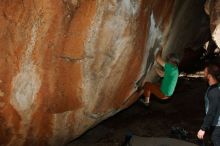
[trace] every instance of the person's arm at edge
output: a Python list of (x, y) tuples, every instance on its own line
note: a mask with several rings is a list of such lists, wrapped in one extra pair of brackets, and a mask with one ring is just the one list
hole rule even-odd
[(218, 105), (218, 98), (219, 98), (217, 93), (215, 92), (211, 92), (214, 94), (212, 95), (211, 95), (207, 98), (209, 98), (209, 108), (207, 113), (204, 119), (204, 121), (201, 127), (201, 129), (205, 131), (209, 129), (215, 117), (216, 112)]
[(210, 128), (211, 124), (214, 119), (216, 111), (218, 104), (217, 105), (218, 101), (217, 101), (218, 99), (217, 94), (213, 96), (210, 96), (209, 101), (210, 99), (209, 105), (209, 109), (205, 117), (202, 125), (197, 135), (199, 139), (203, 139), (206, 131)]

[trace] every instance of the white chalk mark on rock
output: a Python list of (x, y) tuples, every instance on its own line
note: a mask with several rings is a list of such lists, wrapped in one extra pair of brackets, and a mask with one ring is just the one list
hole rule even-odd
[(31, 35), (31, 39), (27, 46), (26, 51), (22, 59), (20, 66), (20, 72), (14, 78), (12, 83), (13, 87), (12, 92), (12, 104), (15, 105), (18, 110), (26, 110), (30, 109), (34, 101), (36, 95), (40, 87), (41, 83), (40, 78), (36, 70), (36, 66), (33, 61), (32, 58), (32, 54), (35, 46), (37, 34), (37, 28), (35, 24), (32, 28)]

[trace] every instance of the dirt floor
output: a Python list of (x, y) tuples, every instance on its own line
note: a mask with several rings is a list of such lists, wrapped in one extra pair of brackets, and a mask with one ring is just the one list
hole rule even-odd
[[(123, 142), (125, 138), (126, 134), (131, 133), (135, 135), (147, 137), (172, 137), (186, 140), (187, 142), (197, 143), (196, 135), (201, 125), (204, 115), (204, 95), (207, 85), (205, 81), (201, 78), (187, 78), (183, 77), (178, 79), (179, 80), (174, 94), (170, 100), (163, 102), (153, 97), (151, 101), (151, 105), (147, 108), (139, 102), (134, 103), (131, 107), (104, 121), (68, 145), (69, 146), (120, 146)], [(180, 129), (184, 129), (187, 134), (184, 138), (183, 136), (174, 130), (179, 128)], [(210, 141), (207, 139), (207, 146), (210, 146)]]

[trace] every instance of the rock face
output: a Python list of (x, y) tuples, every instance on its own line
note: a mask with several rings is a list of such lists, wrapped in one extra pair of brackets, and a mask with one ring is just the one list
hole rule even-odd
[(219, 48), (220, 46), (220, 36), (219, 38), (220, 34), (220, 1), (214, 0), (207, 0), (205, 5), (205, 9), (206, 13), (210, 16), (210, 28), (212, 35), (213, 40), (215, 41)]
[(136, 83), (142, 76), (146, 76), (148, 80), (153, 80), (155, 74), (152, 68), (154, 61), (153, 55), (155, 49), (161, 45), (165, 47), (163, 54), (173, 51), (181, 54), (184, 47), (195, 42), (203, 42), (204, 38), (200, 35), (207, 33), (207, 27), (206, 18), (203, 11), (203, 3), (199, 0), (147, 0), (119, 0), (37, 0), (0, 0), (0, 81), (0, 145), (8, 145), (15, 146), (32, 145), (41, 146), (45, 145), (60, 146), (77, 137), (90, 128), (105, 119), (113, 115), (132, 104), (138, 97), (140, 93), (136, 91)]

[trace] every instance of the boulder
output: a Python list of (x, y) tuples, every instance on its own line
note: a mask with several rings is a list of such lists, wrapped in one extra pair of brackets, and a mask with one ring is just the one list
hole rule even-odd
[(42, 146), (47, 145), (58, 146), (63, 145), (84, 133), (84, 132), (105, 119), (128, 107), (137, 100), (141, 92), (137, 90), (137, 82), (141, 82), (143, 77), (150, 81), (156, 80), (154, 69), (154, 52), (160, 45), (164, 47), (163, 53), (164, 57), (168, 52), (175, 52), (181, 55), (184, 47), (195, 42), (203, 42), (204, 39), (198, 34), (205, 34), (207, 30), (206, 16), (203, 11), (203, 4), (198, 0), (147, 0), (70, 0), (0, 0), (0, 81), (0, 145), (9, 146), (15, 146), (31, 145)]

